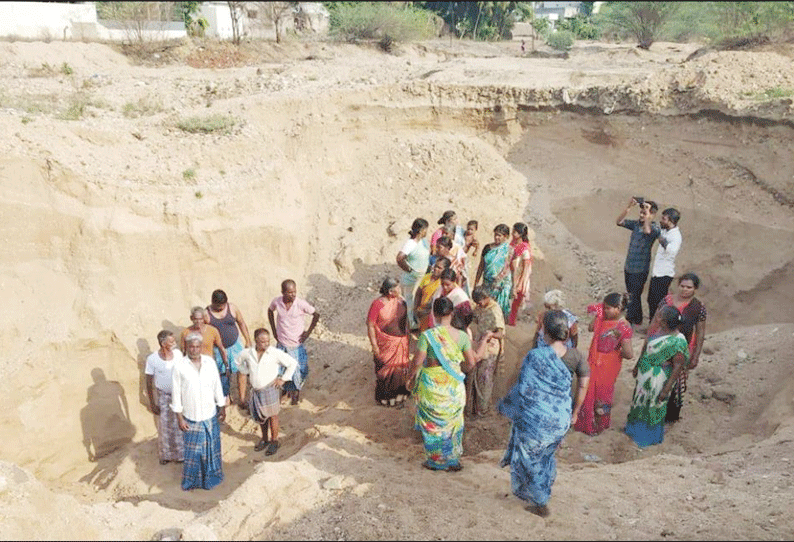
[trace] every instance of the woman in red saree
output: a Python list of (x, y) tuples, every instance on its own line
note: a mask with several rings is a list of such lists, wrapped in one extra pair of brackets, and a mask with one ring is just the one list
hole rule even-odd
[(600, 433), (610, 427), (615, 382), (622, 365), (622, 359), (629, 359), (633, 357), (631, 338), (633, 333), (630, 324), (621, 316), (627, 303), (625, 294), (611, 293), (605, 297), (603, 303), (589, 305), (586, 310), (596, 316), (590, 327), (593, 335), (588, 358), (591, 374), (586, 396), (577, 420), (574, 429), (592, 436)]
[(510, 243), (513, 248), (513, 254), (511, 262), (511, 266), (513, 282), (511, 306), (507, 324), (511, 326), (515, 326), (519, 310), (524, 302), (529, 299), (530, 291), (530, 281), (532, 266), (531, 248), (528, 237), (528, 226), (523, 223), (519, 222), (514, 224)]
[(399, 281), (389, 277), (384, 280), (380, 289), (381, 296), (372, 302), (367, 318), (368, 337), (372, 346), (376, 377), (375, 400), (385, 406), (401, 405), (409, 394), (406, 385), (409, 369), (409, 363), (406, 302), (401, 295)]

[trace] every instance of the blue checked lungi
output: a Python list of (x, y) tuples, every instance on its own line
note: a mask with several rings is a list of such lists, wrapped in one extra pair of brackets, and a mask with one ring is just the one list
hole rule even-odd
[(211, 418), (200, 422), (186, 420), (190, 428), (183, 432), (184, 440), (184, 453), (183, 474), (181, 486), (184, 491), (196, 488), (211, 489), (221, 483), (223, 478), (221, 450), (220, 428), (216, 415)]
[[(220, 351), (217, 347), (213, 347), (214, 358), (220, 375), (224, 396), (229, 397), (230, 389), (230, 380), (226, 374), (226, 367), (223, 361)], [(227, 358), (229, 361), (231, 372), (234, 374), (238, 372), (236, 361), (237, 357), (241, 354), (244, 349), (243, 341), (240, 335), (234, 345), (232, 345), (226, 348)]]
[(298, 369), (294, 373), (292, 381), (286, 381), (283, 388), (286, 392), (300, 390), (307, 377), (309, 372), (308, 363), (308, 359), (305, 347), (301, 344), (296, 347), (289, 348), (284, 346), (280, 343), (277, 343), (277, 348), (285, 352), (298, 361)]

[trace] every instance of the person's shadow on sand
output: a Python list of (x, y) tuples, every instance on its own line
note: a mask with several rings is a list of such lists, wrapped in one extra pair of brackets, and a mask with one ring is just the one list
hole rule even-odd
[(79, 481), (90, 483), (101, 488), (106, 488), (114, 478), (122, 456), (114, 452), (131, 441), (136, 432), (135, 426), (131, 423), (128, 404), (124, 390), (119, 382), (107, 380), (103, 370), (95, 367), (90, 373), (94, 382), (87, 390), (87, 403), (80, 413), (83, 441), (89, 460), (97, 464), (93, 471), (82, 477)]

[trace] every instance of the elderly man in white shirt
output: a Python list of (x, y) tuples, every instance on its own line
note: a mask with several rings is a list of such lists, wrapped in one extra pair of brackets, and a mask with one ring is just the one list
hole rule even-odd
[(653, 264), (650, 283), (648, 289), (647, 298), (649, 309), (649, 321), (652, 320), (660, 302), (667, 294), (671, 283), (675, 275), (675, 259), (682, 245), (682, 235), (677, 225), (680, 218), (680, 212), (674, 208), (668, 208), (661, 213), (660, 225), (661, 232), (658, 238), (659, 243)]
[[(244, 350), (238, 357), (238, 389), (241, 390), (240, 407), (245, 408), (246, 404), (244, 399), (247, 379), (250, 374), (251, 390), (247, 406), (253, 420), (260, 424), (262, 439), (255, 446), (254, 451), (265, 450), (265, 455), (274, 455), (278, 449), (279, 418), (281, 389), (285, 381), (291, 381), (298, 366), (297, 362), (292, 356), (270, 345), (270, 334), (264, 327), (254, 331), (255, 346)], [(272, 438), (268, 439), (268, 425)]]
[(199, 487), (210, 489), (221, 483), (223, 479), (220, 431), (219, 422), (225, 421), (225, 409), (226, 399), (223, 394), (220, 377), (214, 358), (201, 354), (202, 336), (198, 333), (189, 333), (185, 339), (187, 358), (176, 363), (173, 370), (171, 409), (176, 413), (179, 427), (183, 432), (184, 440), (184, 452), (183, 475), (181, 486), (184, 491)]
[[(183, 359), (181, 351), (175, 348), (176, 342), (173, 332), (167, 330), (162, 330), (156, 335), (160, 348), (147, 357), (145, 369), (145, 375), (146, 387), (152, 413), (158, 416), (158, 443), (160, 464), (164, 465), (171, 461), (182, 462), (184, 458), (183, 438), (178, 426), (176, 414), (171, 410), (173, 368), (175, 363)], [(157, 399), (154, 398), (154, 388), (157, 388)]]

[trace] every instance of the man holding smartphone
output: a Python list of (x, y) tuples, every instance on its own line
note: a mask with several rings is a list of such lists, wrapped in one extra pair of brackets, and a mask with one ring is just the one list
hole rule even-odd
[[(616, 224), (632, 231), (624, 268), (625, 285), (630, 297), (626, 312), (626, 319), (636, 327), (641, 325), (643, 320), (643, 313), (641, 296), (650, 270), (651, 253), (653, 242), (660, 236), (660, 228), (653, 220), (658, 207), (655, 202), (638, 197), (632, 197), (627, 206), (616, 219)], [(635, 205), (639, 206), (639, 220), (633, 220), (624, 218)]]

